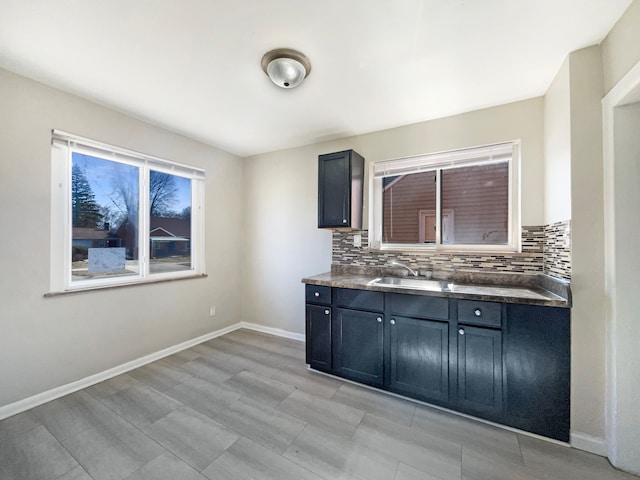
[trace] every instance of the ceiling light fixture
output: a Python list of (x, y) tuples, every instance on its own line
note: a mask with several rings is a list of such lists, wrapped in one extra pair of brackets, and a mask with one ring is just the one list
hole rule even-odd
[(295, 50), (286, 48), (280, 48), (267, 52), (263, 57), (261, 63), (263, 71), (266, 73), (274, 84), (282, 88), (293, 88), (299, 85), (309, 74), (311, 70), (311, 66), (307, 57), (301, 53)]

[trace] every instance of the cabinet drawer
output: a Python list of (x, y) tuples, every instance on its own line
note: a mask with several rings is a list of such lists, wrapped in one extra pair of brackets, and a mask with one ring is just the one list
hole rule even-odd
[(494, 327), (501, 327), (501, 303), (467, 300), (458, 300), (458, 322), (465, 324), (480, 325)]
[(306, 285), (306, 303), (325, 304), (331, 304), (331, 287), (325, 286), (310, 285)]
[(384, 309), (384, 293), (371, 291), (347, 289), (335, 289), (334, 294), (334, 301), (337, 306), (372, 311), (378, 311), (382, 312)]
[(390, 294), (389, 298), (391, 313), (411, 317), (417, 317), (430, 319), (449, 320), (449, 300), (446, 298), (414, 295)]

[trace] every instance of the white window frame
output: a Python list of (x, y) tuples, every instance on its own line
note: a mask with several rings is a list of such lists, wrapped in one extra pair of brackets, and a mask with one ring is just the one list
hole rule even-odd
[[(376, 250), (402, 251), (469, 252), (490, 253), (521, 252), (520, 145), (519, 139), (509, 142), (396, 159), (371, 162), (369, 166), (369, 226), (370, 248)], [(448, 169), (504, 162), (506, 159), (509, 165), (508, 220), (508, 242), (504, 244), (442, 244), (441, 233), (442, 210), (441, 201), (441, 172)], [(428, 244), (383, 243), (382, 239), (383, 217), (383, 177), (423, 172), (436, 171), (436, 242)]]
[[(155, 282), (197, 276), (205, 275), (204, 217), (205, 170), (96, 141), (58, 130), (52, 130), (51, 220), (51, 259), (50, 282), (51, 293), (78, 291), (116, 286)], [(71, 186), (72, 155), (73, 151), (140, 168), (139, 183), (138, 274), (86, 280), (72, 281), (71, 264), (72, 237)], [(186, 178), (191, 181), (191, 269), (173, 272), (149, 273), (149, 235), (149, 170), (157, 171)]]

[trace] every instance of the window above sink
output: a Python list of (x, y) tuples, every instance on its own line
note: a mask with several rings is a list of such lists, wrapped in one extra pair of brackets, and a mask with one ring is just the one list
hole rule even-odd
[(369, 187), (370, 215), (369, 222), (370, 247), (376, 250), (421, 251), (519, 252), (521, 247), (519, 182), (519, 141), (370, 163)]

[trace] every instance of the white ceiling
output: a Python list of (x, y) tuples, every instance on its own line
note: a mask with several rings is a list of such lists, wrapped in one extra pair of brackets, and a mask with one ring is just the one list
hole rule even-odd
[[(0, 67), (90, 99), (241, 156), (250, 155), (403, 125), (543, 95), (568, 52), (600, 42), (632, 0), (238, 0), (0, 0)], [(309, 57), (313, 70), (303, 85), (290, 91), (271, 84), (260, 68), (262, 54), (278, 47), (295, 48)]]

